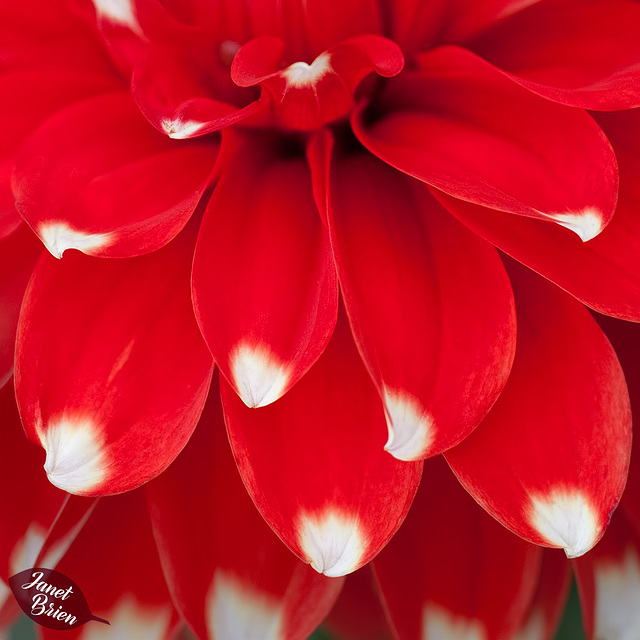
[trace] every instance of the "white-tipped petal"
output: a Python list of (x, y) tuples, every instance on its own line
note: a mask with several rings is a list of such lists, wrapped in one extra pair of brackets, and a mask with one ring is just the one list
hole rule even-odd
[(601, 233), (604, 227), (601, 213), (596, 209), (587, 209), (578, 213), (565, 213), (567, 214), (558, 213), (549, 215), (554, 221), (577, 234), (583, 242), (587, 242)]
[(293, 63), (281, 72), (286, 79), (288, 87), (299, 88), (313, 86), (324, 76), (332, 70), (330, 54), (325, 52), (319, 55), (310, 65), (302, 61)]
[(102, 484), (106, 477), (107, 467), (102, 433), (100, 428), (87, 418), (73, 419), (63, 416), (55, 420), (51, 420), (45, 429), (39, 430), (40, 440), (47, 453), (44, 468), (50, 481), (53, 485), (70, 493), (82, 495)]
[(631, 546), (626, 552), (621, 563), (596, 561), (594, 568), (596, 596), (595, 601), (595, 638), (602, 638), (608, 640), (637, 640), (640, 636), (640, 562), (636, 551)]
[(38, 233), (42, 241), (50, 253), (59, 260), (67, 249), (76, 249), (88, 255), (94, 254), (96, 250), (109, 245), (112, 240), (110, 233), (98, 234), (85, 233), (74, 229), (64, 222), (45, 222), (40, 225), (38, 229)]
[(410, 395), (401, 391), (392, 391), (385, 388), (384, 399), (388, 432), (388, 440), (384, 449), (396, 458), (403, 461), (413, 461), (421, 459), (426, 455), (434, 440), (434, 423), (432, 418), (427, 412), (423, 410), (418, 401)]
[(230, 359), (230, 366), (236, 390), (243, 401), (248, 407), (253, 408), (265, 406), (277, 400), (284, 394), (290, 377), (286, 369), (268, 347), (264, 345), (254, 346), (247, 343), (242, 343), (237, 346)]
[(132, 31), (136, 33), (143, 33), (135, 15), (134, 4), (132, 0), (92, 0), (98, 17), (120, 25), (128, 27)]
[(203, 127), (205, 123), (193, 120), (183, 120), (180, 118), (164, 118), (161, 122), (162, 129), (171, 139), (186, 139), (191, 137), (198, 133)]
[(278, 600), (258, 591), (230, 574), (217, 569), (212, 584), (207, 596), (207, 627), (211, 637), (222, 640), (278, 640), (283, 637), (283, 612)]
[(439, 606), (432, 604), (427, 604), (424, 608), (423, 612), (422, 627), (422, 640), (488, 640), (486, 634), (484, 626), (480, 621), (463, 618), (454, 614)]
[(601, 528), (597, 515), (587, 498), (580, 491), (555, 490), (545, 497), (532, 498), (531, 516), (531, 522), (534, 527), (550, 544), (564, 549), (567, 557), (572, 558), (579, 557), (588, 551), (595, 545), (601, 534)]
[(317, 571), (329, 577), (339, 577), (352, 572), (360, 566), (362, 558), (365, 552), (365, 542), (357, 519), (351, 516), (341, 514), (338, 510), (327, 509), (319, 516), (313, 516), (306, 514), (302, 514), (298, 523), (298, 531), (299, 543), (305, 554), (310, 565)]

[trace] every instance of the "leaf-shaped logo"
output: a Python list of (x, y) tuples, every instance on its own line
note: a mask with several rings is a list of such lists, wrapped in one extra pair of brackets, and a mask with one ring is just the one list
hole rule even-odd
[(45, 568), (31, 568), (23, 571), (9, 578), (9, 584), (18, 603), (24, 612), (35, 622), (43, 626), (57, 630), (72, 629), (82, 625), (91, 620), (109, 625), (108, 621), (95, 616), (90, 612), (87, 602), (77, 584), (60, 572)]

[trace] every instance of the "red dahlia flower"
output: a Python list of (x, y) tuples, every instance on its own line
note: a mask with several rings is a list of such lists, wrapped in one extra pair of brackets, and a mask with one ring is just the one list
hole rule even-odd
[[(0, 178), (0, 342), (1, 426), (0, 625), (17, 610), (5, 583), (9, 576), (31, 566), (56, 566), (82, 586), (94, 613), (111, 621), (107, 637), (172, 638), (183, 620), (198, 638), (306, 638), (331, 610), (347, 575), (372, 562), (374, 578), (359, 573), (330, 618), (338, 633), (353, 624), (354, 598), (381, 598), (384, 615), (370, 620), (371, 630), (401, 638), (551, 638), (566, 596), (569, 566), (545, 546), (583, 557), (601, 538), (626, 486), (631, 450), (631, 405), (622, 367), (606, 335), (585, 306), (623, 321), (601, 320), (623, 359), (636, 340), (640, 310), (640, 181), (640, 4), (631, 0), (305, 0), (92, 0), (5, 2), (0, 6), (0, 88), (5, 121)], [(600, 547), (576, 562), (587, 630), (600, 638), (636, 638), (640, 626), (635, 598), (615, 594), (640, 591), (640, 489), (634, 473), (620, 514)], [(46, 450), (43, 476), (40, 455), (19, 431), (20, 418), (28, 438)], [(635, 359), (625, 366), (636, 399)], [(94, 622), (71, 633), (89, 635)]]

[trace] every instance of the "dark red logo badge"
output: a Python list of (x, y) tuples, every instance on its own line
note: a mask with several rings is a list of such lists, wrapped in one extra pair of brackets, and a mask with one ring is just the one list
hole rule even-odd
[(55, 570), (44, 568), (32, 568), (21, 572), (9, 578), (9, 584), (18, 603), (24, 612), (36, 623), (52, 629), (59, 630), (72, 629), (82, 625), (91, 620), (109, 625), (108, 621), (95, 616), (90, 612), (87, 602), (78, 586), (65, 575)]

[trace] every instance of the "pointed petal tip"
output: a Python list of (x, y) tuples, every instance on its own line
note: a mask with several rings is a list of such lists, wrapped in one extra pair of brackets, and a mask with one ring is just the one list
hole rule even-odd
[(432, 417), (423, 409), (415, 398), (401, 391), (384, 390), (384, 400), (388, 433), (388, 440), (383, 449), (400, 461), (415, 461), (424, 458), (427, 454), (434, 440), (434, 422)]
[(588, 498), (582, 493), (578, 491), (565, 491), (557, 490), (552, 492), (546, 497), (532, 498), (531, 519), (531, 524), (547, 542), (556, 547), (563, 548), (568, 558), (577, 558), (588, 552), (598, 541), (602, 533), (598, 517)]
[(364, 538), (357, 518), (343, 513), (333, 508), (329, 508), (317, 517), (305, 513), (301, 514), (298, 524), (298, 537), (300, 546), (309, 563), (316, 571), (329, 577), (338, 577), (346, 575), (360, 568), (366, 549)]
[(71, 419), (63, 417), (55, 421), (50, 421), (46, 428), (39, 431), (41, 442), (46, 452), (44, 468), (51, 484), (67, 492), (80, 495), (85, 495), (101, 485), (106, 477), (106, 462), (103, 447), (103, 438), (97, 426), (90, 419)]
[(197, 134), (205, 125), (204, 123), (193, 120), (184, 120), (180, 118), (164, 118), (161, 122), (162, 129), (169, 138), (179, 140), (191, 138)]
[(583, 242), (587, 242), (600, 234), (605, 227), (603, 216), (601, 212), (594, 208), (590, 208), (578, 213), (554, 214), (550, 214), (551, 218), (560, 225), (575, 233)]
[(111, 243), (111, 233), (95, 234), (87, 233), (73, 229), (69, 225), (64, 222), (46, 222), (39, 226), (38, 233), (43, 243), (49, 252), (56, 258), (61, 259), (64, 253), (67, 249), (75, 249), (89, 255)]
[(245, 342), (238, 345), (230, 358), (230, 366), (234, 384), (238, 394), (248, 408), (257, 408), (266, 406), (276, 401), (283, 395), (288, 385), (290, 376), (285, 367), (266, 345), (251, 345)]
[(142, 31), (135, 14), (134, 4), (132, 0), (92, 0), (97, 14), (100, 17), (116, 24), (128, 27), (133, 33), (141, 34)]

